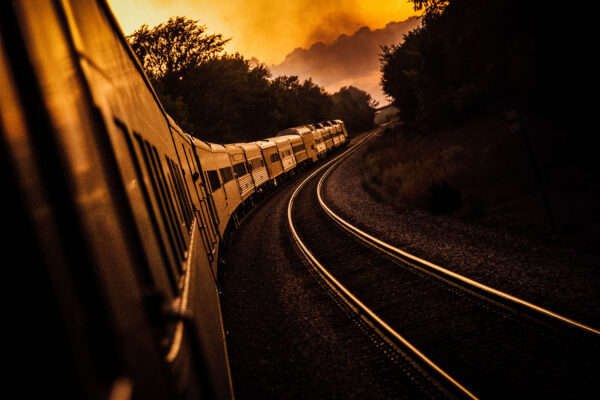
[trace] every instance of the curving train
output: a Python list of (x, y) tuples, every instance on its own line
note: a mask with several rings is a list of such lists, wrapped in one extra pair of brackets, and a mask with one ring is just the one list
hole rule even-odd
[[(218, 144), (203, 142), (183, 132), (165, 112), (105, 0), (24, 0), (0, 3), (0, 147), (5, 198), (5, 230), (11, 236), (3, 243), (5, 260), (17, 259), (19, 268), (10, 268), (7, 279), (19, 283), (19, 293), (29, 293), (19, 304), (19, 330), (14, 332), (17, 344), (23, 339), (19, 331), (36, 332), (36, 338), (21, 345), (19, 360), (28, 362), (18, 375), (36, 383), (18, 386), (23, 398), (37, 390), (47, 397), (128, 399), (133, 398), (233, 398), (219, 299), (219, 253), (242, 216), (258, 200), (296, 171), (325, 157), (349, 141), (343, 121), (335, 120), (287, 129), (270, 138), (250, 143)], [(35, 310), (35, 319), (26, 310)]]

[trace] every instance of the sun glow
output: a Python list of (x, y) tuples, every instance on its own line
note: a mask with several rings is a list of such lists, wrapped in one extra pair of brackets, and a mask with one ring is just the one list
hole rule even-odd
[(406, 0), (325, 0), (318, 2), (307, 0), (276, 1), (272, 0), (232, 0), (224, 2), (216, 2), (203, 0), (109, 0), (110, 5), (120, 23), (125, 34), (130, 34), (145, 23), (151, 27), (165, 21), (170, 17), (179, 15), (198, 20), (205, 25), (209, 33), (222, 33), (224, 37), (233, 38), (226, 48), (229, 53), (239, 52), (248, 58), (255, 57), (262, 62), (273, 64), (281, 62), (287, 54), (297, 47), (307, 47), (318, 41), (329, 42), (334, 40), (341, 34), (352, 34), (360, 27), (367, 26), (373, 29), (381, 28), (391, 21), (402, 21), (417, 13)]

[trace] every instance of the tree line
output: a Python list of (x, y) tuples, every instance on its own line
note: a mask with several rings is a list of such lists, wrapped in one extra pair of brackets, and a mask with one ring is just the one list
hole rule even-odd
[(437, 127), (460, 123), (474, 116), (499, 115), (510, 109), (554, 119), (570, 113), (580, 114), (574, 102), (581, 103), (580, 87), (587, 62), (579, 62), (580, 54), (569, 49), (580, 40), (575, 33), (578, 21), (558, 6), (539, 1), (505, 0), (410, 0), (417, 10), (424, 10), (422, 26), (407, 35), (403, 44), (384, 47), (381, 56), (382, 85), (385, 93), (394, 99), (404, 121), (417, 127)]
[(145, 24), (127, 38), (158, 95), (164, 108), (185, 131), (203, 140), (219, 143), (250, 141), (272, 136), (279, 131), (287, 128), (325, 120), (343, 119), (351, 133), (371, 129), (376, 104), (366, 92), (352, 86), (341, 88), (338, 92), (330, 94), (310, 79), (302, 81), (296, 76), (285, 76), (273, 77), (265, 65), (252, 62), (238, 53), (226, 54), (223, 47), (230, 41), (219, 34), (211, 34), (197, 21), (182, 17), (173, 17), (166, 22), (150, 28)]

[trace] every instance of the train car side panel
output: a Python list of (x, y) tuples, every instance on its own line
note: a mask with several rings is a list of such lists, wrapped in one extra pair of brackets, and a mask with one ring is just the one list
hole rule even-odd
[(255, 187), (258, 189), (260, 187), (269, 180), (269, 176), (265, 162), (262, 154), (261, 149), (258, 144), (254, 143), (240, 143), (239, 146), (243, 148), (248, 164), (248, 168), (251, 172)]
[[(101, 2), (98, 8), (76, 2), (63, 1), (65, 17), (69, 23), (74, 45), (80, 55), (81, 66), (86, 76), (95, 106), (99, 109), (109, 133), (110, 143), (121, 170), (122, 181), (133, 210), (147, 210), (150, 230), (143, 230), (138, 226), (139, 241), (147, 243), (153, 235), (163, 235), (159, 242), (166, 244), (176, 260), (175, 266), (165, 268), (175, 279), (173, 302), (178, 312), (186, 312), (193, 317), (193, 323), (185, 326), (181, 321), (167, 326), (165, 331), (171, 344), (165, 361), (175, 374), (178, 390), (198, 390), (211, 393), (220, 398), (230, 398), (232, 394), (226, 349), (218, 305), (218, 294), (212, 278), (212, 268), (200, 241), (192, 234), (200, 224), (193, 211), (186, 180), (185, 165), (181, 161), (187, 141), (181, 136), (174, 137), (166, 116), (116, 25), (105, 3)], [(190, 292), (202, 293), (208, 300), (206, 306), (186, 301)], [(207, 333), (221, 330), (220, 334), (207, 341)], [(151, 277), (157, 276), (157, 269), (151, 268), (149, 272)], [(191, 350), (197, 342), (203, 350)], [(120, 167), (129, 166), (131, 173)], [(214, 346), (214, 341), (220, 342), (220, 346)], [(216, 306), (216, 311), (207, 309)], [(151, 246), (147, 244), (145, 254)], [(181, 344), (176, 352), (177, 343)]]

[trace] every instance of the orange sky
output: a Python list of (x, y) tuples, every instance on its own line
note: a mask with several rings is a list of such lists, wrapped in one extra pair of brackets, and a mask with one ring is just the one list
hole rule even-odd
[(238, 51), (247, 58), (255, 57), (268, 64), (280, 63), (295, 47), (308, 47), (316, 41), (331, 42), (341, 33), (349, 34), (354, 33), (360, 26), (368, 26), (372, 29), (383, 28), (389, 21), (402, 21), (417, 13), (406, 0), (223, 0), (108, 0), (125, 34), (129, 34), (143, 24), (147, 24), (151, 27), (165, 21), (170, 17), (179, 15), (198, 20), (207, 27), (209, 33), (221, 33), (226, 37), (233, 38), (225, 50), (231, 53)]

